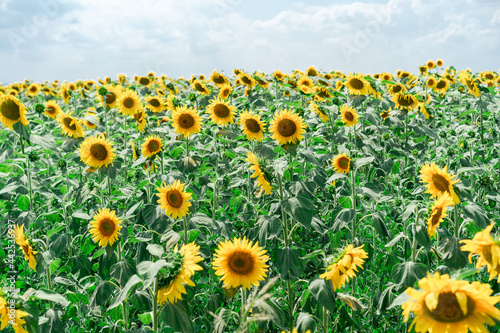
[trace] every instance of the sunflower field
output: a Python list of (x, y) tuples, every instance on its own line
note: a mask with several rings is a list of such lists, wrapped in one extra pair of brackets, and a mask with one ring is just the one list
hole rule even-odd
[(500, 240), (497, 236), (500, 200), (500, 75), (491, 71), (476, 73), (444, 66), (443, 60), (429, 61), (416, 71), (372, 74), (328, 72), (309, 67), (305, 71), (252, 73), (237, 69), (230, 75), (221, 72), (176, 79), (150, 72), (142, 76), (59, 82), (25, 82), (0, 85), (0, 260), (0, 332), (374, 332), (497, 332), (500, 323)]

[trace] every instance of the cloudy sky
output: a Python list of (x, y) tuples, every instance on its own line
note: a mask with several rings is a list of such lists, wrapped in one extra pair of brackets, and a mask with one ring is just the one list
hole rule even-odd
[(394, 72), (400, 69), (414, 71), (429, 59), (443, 58), (446, 65), (452, 65), (459, 69), (470, 67), (473, 71), (492, 70), (498, 71), (500, 67), (500, 0), (361, 0), (356, 2), (344, 0), (327, 1), (313, 0), (188, 0), (182, 1), (136, 0), (0, 0), (0, 82), (7, 83), (28, 79), (37, 81), (93, 79), (109, 76), (115, 78), (118, 73), (143, 75), (150, 71), (174, 77), (209, 74), (215, 69), (229, 72), (238, 67), (247, 71), (262, 70), (268, 73), (277, 69), (288, 72), (294, 69), (306, 69), (311, 64), (324, 71), (337, 70), (368, 73), (385, 71)]

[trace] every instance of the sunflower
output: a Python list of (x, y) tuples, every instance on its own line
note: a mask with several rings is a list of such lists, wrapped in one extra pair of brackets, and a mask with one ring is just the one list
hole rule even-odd
[(63, 112), (62, 111), (61, 108), (55, 100), (50, 100), (45, 103), (45, 111), (44, 113), (52, 119), (54, 119), (58, 117), (59, 113)]
[(286, 97), (290, 97), (291, 94), (289, 90), (284, 90), (283, 95)]
[(349, 172), (350, 168), (351, 159), (345, 153), (337, 155), (334, 159), (333, 157), (332, 161), (331, 161), (334, 168), (337, 173), (343, 173), (347, 174)]
[(306, 73), (307, 76), (319, 76), (319, 72), (317, 70), (315, 66), (311, 66), (307, 68), (305, 73)]
[(432, 88), (437, 92), (443, 94), (448, 90), (449, 86), (449, 81), (444, 78), (440, 78), (436, 83), (434, 87)]
[(487, 266), (487, 269), (490, 275), (490, 281), (496, 277), (500, 283), (500, 242), (494, 239), (490, 234), (494, 226), (494, 222), (490, 222), (492, 223), (482, 231), (477, 233), (472, 240), (463, 240), (459, 242), (464, 243), (460, 250), (469, 252), (469, 262), (472, 263), (472, 258), (473, 254), (478, 254), (478, 259), (476, 263), (476, 268), (479, 268), (483, 266)]
[(283, 71), (277, 70), (275, 70), (273, 74), (274, 78), (278, 81), (282, 81), (285, 76), (282, 72)]
[(156, 189), (160, 192), (156, 194), (159, 198), (158, 202), (163, 210), (164, 208), (167, 215), (172, 215), (172, 219), (182, 218), (188, 214), (189, 208), (192, 204), (187, 200), (191, 199), (192, 194), (184, 191), (184, 183), (180, 183), (180, 180), (176, 180), (172, 185), (165, 185)]
[(148, 136), (146, 140), (142, 146), (142, 155), (145, 157), (151, 157), (155, 155), (161, 151), (162, 149), (162, 140), (157, 136)]
[(436, 62), (436, 66), (441, 67), (443, 66), (444, 62), (442, 59), (437, 59)]
[(394, 95), (393, 96), (392, 101), (396, 104), (396, 108), (403, 109), (407, 109), (413, 111), (418, 107), (420, 103), (416, 97), (415, 95), (401, 92)]
[(142, 104), (140, 98), (137, 93), (138, 92), (128, 89), (123, 92), (119, 95), (117, 102), (117, 107), (120, 112), (125, 115), (132, 116), (136, 113), (142, 110)]
[(344, 248), (328, 267), (326, 272), (320, 275), (319, 277), (332, 282), (334, 290), (338, 290), (343, 285), (351, 278), (355, 277), (359, 267), (361, 269), (368, 255), (363, 248), (364, 244), (356, 248), (351, 244)]
[[(8, 325), (10, 323), (15, 333), (28, 333), (28, 331), (21, 326), (27, 323), (22, 319), (30, 314), (21, 310), (15, 309), (11, 309), (10, 306), (13, 303), (8, 303), (4, 298), (0, 296), (0, 330), (3, 331)], [(13, 318), (11, 317), (13, 314)]]
[(390, 110), (386, 110), (380, 113), (380, 117), (384, 120), (388, 119), (390, 117), (391, 113), (390, 113), (392, 109), (388, 109)]
[(115, 211), (106, 208), (104, 209), (99, 209), (98, 213), (95, 214), (89, 226), (89, 232), (92, 236), (92, 240), (97, 243), (101, 246), (112, 246), (118, 239), (121, 228), (122, 230), (121, 220), (116, 216)]
[(380, 74), (380, 78), (384, 81), (392, 81), (393, 78), (391, 74), (385, 72)]
[(101, 135), (99, 136), (87, 137), (81, 144), (78, 150), (80, 155), (80, 159), (87, 165), (94, 168), (99, 168), (103, 166), (107, 167), (108, 165), (112, 163), (115, 157), (114, 149), (111, 142)]
[(70, 115), (73, 113), (71, 112), (68, 114), (61, 112), (58, 117), (57, 120), (59, 123), (63, 134), (76, 138), (85, 136), (85, 132), (81, 124), (81, 121)]
[(20, 121), (24, 126), (30, 124), (26, 117), (27, 112), (25, 107), (23, 103), (21, 103), (17, 97), (8, 94), (0, 97), (0, 120), (3, 124), (13, 130), (13, 124)]
[(358, 124), (358, 119), (359, 117), (355, 109), (351, 107), (346, 105), (342, 105), (340, 109), (340, 114), (339, 116), (344, 124), (349, 127), (351, 127), (357, 124)]
[(434, 204), (431, 211), (431, 216), (427, 220), (427, 231), (430, 236), (435, 238), (436, 234), (436, 230), (447, 215), (446, 211), (449, 206), (453, 206), (454, 204), (453, 200), (446, 191), (442, 196), (437, 199)]
[(159, 112), (163, 111), (164, 107), (164, 98), (160, 96), (147, 96), (145, 100), (145, 107), (151, 111), (156, 113)]
[(271, 193), (271, 191), (272, 187), (268, 179), (270, 177), (266, 177), (266, 173), (262, 170), (259, 159), (258, 158), (254, 153), (250, 152), (248, 152), (247, 156), (246, 161), (252, 164), (252, 165), (249, 169), (254, 171), (253, 175), (250, 177), (253, 178), (257, 177), (257, 181), (259, 186), (264, 190), (266, 195), (272, 194)]
[(404, 321), (408, 322), (411, 312), (415, 316), (409, 329), (414, 328), (417, 333), (433, 332), (446, 333), (466, 333), (470, 331), (474, 333), (489, 332), (485, 325), (495, 326), (495, 319), (500, 320), (500, 310), (494, 306), (500, 301), (500, 296), (490, 296), (493, 291), (488, 284), (482, 284), (478, 281), (472, 282), (452, 279), (446, 274), (441, 276), (437, 271), (433, 276), (429, 274), (417, 283), (422, 290), (416, 290), (410, 287), (404, 292), (411, 298), (402, 305)]
[(145, 127), (147, 123), (147, 115), (145, 110), (143, 109), (141, 109), (132, 116), (132, 118), (134, 118), (138, 127), (138, 129), (140, 132), (144, 131)]
[(252, 285), (258, 286), (260, 281), (266, 279), (268, 268), (266, 261), (270, 258), (264, 253), (268, 252), (258, 245), (258, 241), (254, 244), (245, 237), (242, 239), (236, 238), (232, 241), (226, 240), (219, 243), (218, 247), (215, 251), (214, 259), (212, 264), (216, 275), (220, 277), (225, 286), (236, 288), (240, 286), (244, 289), (250, 289)]
[(201, 80), (195, 79), (191, 84), (192, 88), (198, 92), (203, 95), (209, 95), (210, 93), (210, 91), (206, 86)]
[(297, 115), (291, 111), (287, 109), (275, 113), (270, 125), (270, 130), (272, 134), (271, 138), (277, 141), (278, 144), (283, 145), (289, 143), (295, 143), (301, 140), (307, 126), (302, 118)]
[(182, 300), (182, 295), (187, 293), (184, 285), (195, 286), (191, 279), (195, 272), (204, 269), (196, 263), (203, 260), (199, 252), (200, 246), (197, 246), (195, 243), (183, 244), (179, 251), (176, 246), (174, 252), (182, 258), (179, 269), (174, 276), (166, 276), (166, 279), (160, 275), (159, 282), (162, 286), (158, 291), (158, 303), (161, 304), (168, 302), (172, 304), (178, 300)]
[(265, 130), (265, 124), (261, 120), (259, 115), (255, 115), (250, 111), (245, 111), (241, 113), (239, 122), (242, 127), (242, 131), (246, 136), (248, 140), (252, 140), (261, 141), (264, 139), (264, 135), (263, 131)]
[(254, 86), (256, 81), (248, 74), (246, 73), (240, 73), (239, 77), (242, 83), (248, 87), (251, 88)]
[(327, 114), (315, 103), (314, 102), (310, 102), (309, 106), (311, 110), (315, 112), (322, 121), (326, 123), (327, 122), (329, 118)]
[(227, 79), (224, 75), (219, 73), (214, 70), (212, 74), (209, 76), (210, 80), (218, 86), (220, 87), (226, 84), (228, 84), (228, 80)]
[(221, 100), (225, 100), (231, 95), (232, 89), (231, 85), (228, 83), (227, 83), (220, 86), (218, 96)]
[(234, 123), (235, 113), (236, 108), (233, 106), (218, 98), (211, 101), (206, 111), (210, 116), (211, 119), (219, 125), (226, 126), (231, 123)]
[(32, 83), (28, 88), (27, 91), (27, 95), (31, 97), (37, 96), (40, 91), (40, 85), (36, 83)]
[(361, 74), (357, 73), (358, 74), (350, 74), (347, 76), (345, 84), (352, 95), (366, 95), (371, 89), (370, 84), (365, 80)]
[(436, 83), (436, 78), (434, 76), (431, 76), (427, 79), (426, 83), (427, 87), (431, 88), (435, 87)]
[(176, 133), (181, 134), (188, 138), (192, 135), (201, 132), (201, 124), (203, 119), (195, 109), (183, 106), (176, 109), (176, 110), (172, 115), (173, 126)]
[(313, 92), (314, 84), (313, 80), (307, 76), (303, 76), (297, 81), (297, 85), (299, 89), (299, 90), (306, 94), (309, 94)]
[(138, 83), (139, 84), (148, 87), (152, 84), (153, 80), (149, 77), (147, 76), (138, 77), (137, 81)]
[(398, 84), (388, 84), (389, 86), (387, 90), (391, 95), (395, 95), (402, 92), (404, 92), (408, 89), (405, 86), (400, 83), (396, 83)]
[(36, 269), (37, 263), (35, 257), (35, 255), (39, 252), (33, 250), (32, 246), (30, 245), (28, 240), (27, 240), (23, 230), (24, 226), (24, 224), (19, 227), (17, 224), (14, 227), (14, 240), (21, 248), (25, 256), (25, 260), (28, 260), (29, 264), (29, 268), (33, 269), (36, 273)]
[(137, 155), (137, 150), (136, 150), (134, 142), (131, 139), (129, 142), (131, 146), (133, 154), (133, 159), (134, 161), (137, 160), (138, 156)]
[(71, 96), (71, 92), (68, 87), (67, 83), (65, 82), (60, 86), (59, 93), (60, 97), (63, 99), (65, 104), (67, 104), (69, 103), (69, 99)]
[(465, 71), (461, 71), (460, 73), (459, 71), (459, 78), (460, 82), (468, 88), (468, 92), (478, 98), (480, 97), (481, 93), (479, 89), (479, 87), (478, 80), (473, 77), (469, 72)]
[(453, 185), (457, 183), (460, 180), (453, 180), (454, 176), (447, 173), (447, 165), (442, 170), (433, 162), (430, 164), (425, 164), (421, 167), (420, 172), (422, 178), (421, 182), (426, 183), (427, 191), (424, 193), (430, 193), (432, 198), (437, 196), (439, 197), (447, 193), (452, 197), (454, 203), (456, 204), (460, 203), (460, 199), (453, 189)]
[(435, 64), (433, 60), (428, 60), (426, 64), (426, 66), (428, 69), (432, 69), (435, 68)]

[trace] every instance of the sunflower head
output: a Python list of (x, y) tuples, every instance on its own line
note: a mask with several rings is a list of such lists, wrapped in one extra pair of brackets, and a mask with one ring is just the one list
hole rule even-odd
[(435, 64), (433, 60), (428, 60), (426, 64), (426, 66), (428, 69), (432, 69), (435, 68)]
[(350, 168), (351, 160), (345, 153), (338, 155), (332, 159), (332, 164), (334, 168), (337, 173), (343, 173), (347, 174), (349, 172)]
[(326, 272), (319, 277), (331, 281), (333, 286), (334, 290), (338, 290), (343, 285), (351, 278), (355, 277), (359, 267), (361, 269), (365, 261), (369, 256), (363, 248), (363, 245), (355, 248), (354, 245), (350, 244), (345, 248), (341, 250), (337, 256), (333, 259)]
[(236, 108), (228, 103), (218, 98), (214, 98), (211, 102), (207, 108), (207, 112), (210, 116), (211, 119), (219, 125), (223, 126), (227, 126), (231, 123), (234, 123), (235, 115)]
[(189, 211), (191, 204), (188, 200), (191, 199), (192, 194), (184, 191), (184, 183), (180, 183), (180, 180), (175, 180), (173, 184), (166, 186), (165, 184), (161, 187), (156, 189), (160, 192), (156, 194), (159, 198), (158, 202), (163, 210), (164, 208), (167, 215), (171, 215), (173, 219), (181, 218), (187, 215)]
[(454, 204), (453, 200), (449, 194), (446, 191), (441, 197), (436, 200), (431, 210), (431, 215), (427, 221), (427, 231), (430, 236), (435, 238), (437, 228), (447, 215), (446, 212), (448, 207), (453, 206)]
[(437, 196), (439, 197), (447, 193), (451, 196), (455, 204), (460, 203), (460, 199), (454, 190), (453, 185), (457, 183), (460, 180), (453, 180), (453, 178), (457, 176), (453, 176), (447, 172), (447, 166), (444, 167), (444, 169), (440, 169), (433, 161), (431, 164), (424, 164), (421, 168), (420, 172), (422, 180), (421, 182), (425, 183), (427, 189), (426, 193), (430, 193), (432, 198)]
[(420, 291), (410, 287), (404, 292), (411, 297), (402, 306), (405, 323), (413, 312), (414, 318), (410, 326), (410, 331), (413, 327), (417, 333), (434, 332), (456, 332), (465, 333), (469, 331), (476, 332), (488, 332), (484, 324), (495, 326), (495, 320), (500, 320), (500, 310), (494, 306), (500, 301), (500, 296), (490, 296), (493, 292), (488, 284), (452, 279), (447, 274), (441, 275), (437, 271), (433, 276), (429, 274), (418, 282)]
[(191, 83), (191, 87), (199, 93), (203, 95), (209, 95), (210, 93), (210, 91), (206, 86), (201, 80), (196, 79)]
[(136, 113), (142, 111), (142, 103), (139, 96), (136, 91), (130, 89), (126, 89), (126, 90), (122, 92), (118, 98), (117, 102), (117, 107), (120, 112), (125, 115), (132, 116)]
[(161, 151), (162, 151), (162, 141), (160, 137), (158, 136), (148, 136), (146, 140), (142, 146), (142, 155), (145, 157), (149, 157), (147, 158), (154, 156)]
[(103, 166), (107, 167), (108, 165), (112, 163), (115, 157), (114, 149), (111, 142), (101, 135), (99, 136), (87, 137), (81, 144), (79, 149), (80, 159), (87, 165), (94, 168), (99, 168)]
[(240, 120), (239, 122), (242, 127), (242, 131), (246, 136), (248, 140), (262, 141), (264, 137), (265, 124), (261, 120), (259, 115), (255, 115), (250, 111), (245, 111), (240, 114)]
[(25, 107), (23, 103), (21, 103), (17, 97), (8, 94), (6, 95), (0, 96), (0, 120), (3, 124), (13, 130), (13, 124), (20, 121), (24, 126), (30, 124), (26, 117), (27, 112)]
[(192, 135), (201, 132), (201, 124), (203, 119), (195, 109), (184, 106), (178, 108), (173, 112), (172, 117), (173, 126), (176, 133), (181, 134), (188, 138)]
[(277, 141), (278, 144), (284, 145), (288, 143), (298, 143), (302, 139), (307, 127), (303, 119), (291, 111), (286, 109), (275, 113), (274, 117), (270, 125), (270, 130), (272, 134), (272, 138)]
[(82, 126), (81, 121), (72, 116), (71, 117), (71, 112), (68, 114), (61, 112), (58, 117), (57, 120), (59, 123), (63, 134), (76, 138), (85, 136), (85, 131), (84, 131)]
[(401, 92), (394, 94), (394, 95), (392, 99), (398, 109), (404, 109), (414, 111), (420, 104), (420, 103), (415, 95)]
[(369, 93), (371, 89), (371, 87), (369, 83), (365, 80), (361, 74), (357, 73), (358, 74), (350, 74), (347, 76), (345, 84), (349, 91), (352, 95), (365, 95)]
[(116, 215), (115, 211), (106, 208), (104, 209), (100, 209), (94, 216), (93, 220), (90, 222), (89, 231), (92, 236), (93, 241), (99, 244), (99, 246), (112, 246), (118, 239), (120, 232), (122, 228), (121, 221)]
[(340, 116), (342, 121), (346, 126), (351, 127), (357, 124), (358, 123), (358, 119), (359, 117), (355, 109), (349, 106), (345, 105), (343, 105), (340, 109)]
[(147, 96), (145, 100), (145, 107), (151, 111), (156, 113), (159, 112), (163, 111), (165, 102), (163, 97), (159, 96)]
[(496, 239), (492, 237), (491, 232), (494, 226), (493, 220), (485, 229), (477, 233), (472, 240), (463, 240), (459, 242), (463, 243), (460, 250), (469, 252), (469, 262), (473, 264), (472, 257), (473, 255), (477, 255), (476, 268), (480, 268), (486, 266), (490, 276), (490, 280), (497, 278), (497, 281), (500, 280), (500, 239)]
[(441, 67), (443, 66), (444, 62), (442, 59), (437, 59), (436, 62), (436, 66)]
[(220, 86), (218, 96), (221, 100), (225, 100), (231, 95), (232, 89), (230, 84), (228, 83), (227, 83)]
[(254, 171), (252, 178), (257, 178), (258, 184), (264, 190), (266, 195), (272, 194), (271, 193), (272, 188), (271, 183), (271, 173), (267, 169), (267, 168), (262, 166), (262, 162), (253, 152), (248, 152), (247, 156), (246, 161), (252, 164), (249, 169)]
[(220, 242), (218, 247), (215, 252), (214, 259), (212, 264), (216, 274), (226, 286), (236, 288), (240, 286), (245, 289), (250, 289), (252, 285), (258, 286), (260, 282), (266, 278), (268, 269), (266, 262), (269, 258), (265, 253), (268, 252), (258, 245), (258, 241), (255, 245), (245, 237), (243, 239), (237, 238), (232, 241), (227, 240)]

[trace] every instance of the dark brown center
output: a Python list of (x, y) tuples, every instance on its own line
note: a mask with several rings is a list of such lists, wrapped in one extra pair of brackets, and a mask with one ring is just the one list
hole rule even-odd
[(104, 219), (100, 221), (99, 226), (99, 230), (101, 234), (107, 237), (108, 237), (114, 234), (116, 227), (114, 221), (108, 218), (104, 218)]
[(449, 192), (449, 187), (450, 185), (447, 179), (442, 176), (438, 174), (434, 174), (433, 176), (432, 174), (432, 181), (434, 185), (439, 191), (444, 192)]
[(167, 201), (169, 205), (175, 208), (180, 208), (183, 202), (183, 198), (181, 194), (178, 190), (174, 189), (167, 192), (166, 197)]
[(139, 83), (143, 85), (148, 85), (150, 82), (149, 78), (145, 77), (141, 77), (143, 78), (140, 78)]
[(71, 118), (69, 117), (67, 117), (63, 119), (63, 123), (65, 126), (65, 127), (70, 129), (71, 130), (75, 131), (77, 129), (75, 121)]
[(414, 101), (411, 95), (403, 95), (403, 94), (398, 97), (398, 101), (399, 105), (403, 106), (404, 107), (412, 106), (414, 103)]
[(347, 120), (350, 122), (351, 121), (353, 121), (354, 117), (354, 116), (350, 111), (346, 111), (344, 114), (344, 116), (346, 119)]
[(246, 85), (248, 85), (252, 83), (251, 79), (250, 78), (246, 76), (242, 76), (241, 79)]
[(228, 259), (229, 266), (232, 272), (238, 275), (246, 275), (252, 273), (254, 269), (255, 264), (252, 255), (246, 252), (237, 250), (232, 253)]
[(116, 98), (116, 94), (114, 92), (108, 91), (108, 93), (106, 97), (106, 104), (111, 104), (115, 102)]
[(260, 127), (258, 122), (254, 119), (253, 119), (249, 118), (251, 119), (246, 119), (245, 124), (246, 128), (251, 132), (254, 133), (259, 133), (260, 131)]
[(154, 98), (150, 100), (149, 103), (151, 106), (155, 107), (155, 108), (160, 106), (161, 105), (159, 100), (155, 98)]
[(105, 146), (99, 143), (94, 143), (90, 148), (90, 154), (96, 159), (100, 161), (104, 161), (107, 158), (108, 152)]
[(402, 89), (403, 88), (399, 85), (394, 85), (392, 91), (395, 93), (397, 93), (401, 91)]
[(446, 82), (445, 80), (442, 80), (438, 81), (438, 82), (436, 86), (437, 89), (441, 89), (445, 87), (446, 87)]
[(350, 159), (344, 156), (338, 160), (338, 164), (340, 167), (340, 168), (345, 170), (349, 168), (349, 165)]
[(56, 109), (52, 106), (48, 106), (46, 109), (47, 113), (51, 114), (52, 115), (56, 113)]
[(151, 140), (148, 144), (148, 148), (149, 152), (155, 153), (155, 152), (159, 151), (160, 147), (160, 143), (156, 140)]
[(467, 297), (467, 314), (464, 314), (456, 297), (455, 293), (451, 292), (445, 292), (439, 294), (437, 307), (431, 312), (424, 303), (424, 306), (426, 314), (435, 320), (441, 322), (452, 323), (461, 321), (473, 312), (475, 308), (475, 302), (471, 298)]
[(131, 97), (126, 97), (123, 101), (123, 106), (126, 108), (130, 109), (134, 107), (135, 103), (134, 99)]
[(291, 136), (295, 134), (297, 129), (295, 122), (289, 119), (282, 119), (278, 124), (278, 131), (282, 136), (287, 137)]
[(192, 115), (185, 113), (181, 115), (180, 115), (178, 119), (178, 125), (183, 128), (185, 129), (189, 129), (194, 125), (195, 121), (194, 117)]
[(440, 220), (442, 212), (442, 208), (436, 208), (432, 215), (431, 224), (434, 226), (438, 224)]
[(349, 82), (351, 87), (357, 90), (359, 90), (363, 89), (364, 85), (362, 81), (361, 80), (356, 78), (352, 78)]
[(6, 100), (1, 104), (0, 111), (5, 118), (12, 120), (18, 120), (20, 117), (20, 109), (19, 105), (15, 102), (11, 100)]
[(226, 105), (222, 104), (219, 103), (214, 106), (214, 114), (219, 118), (225, 118), (229, 116), (230, 112), (230, 110)]

